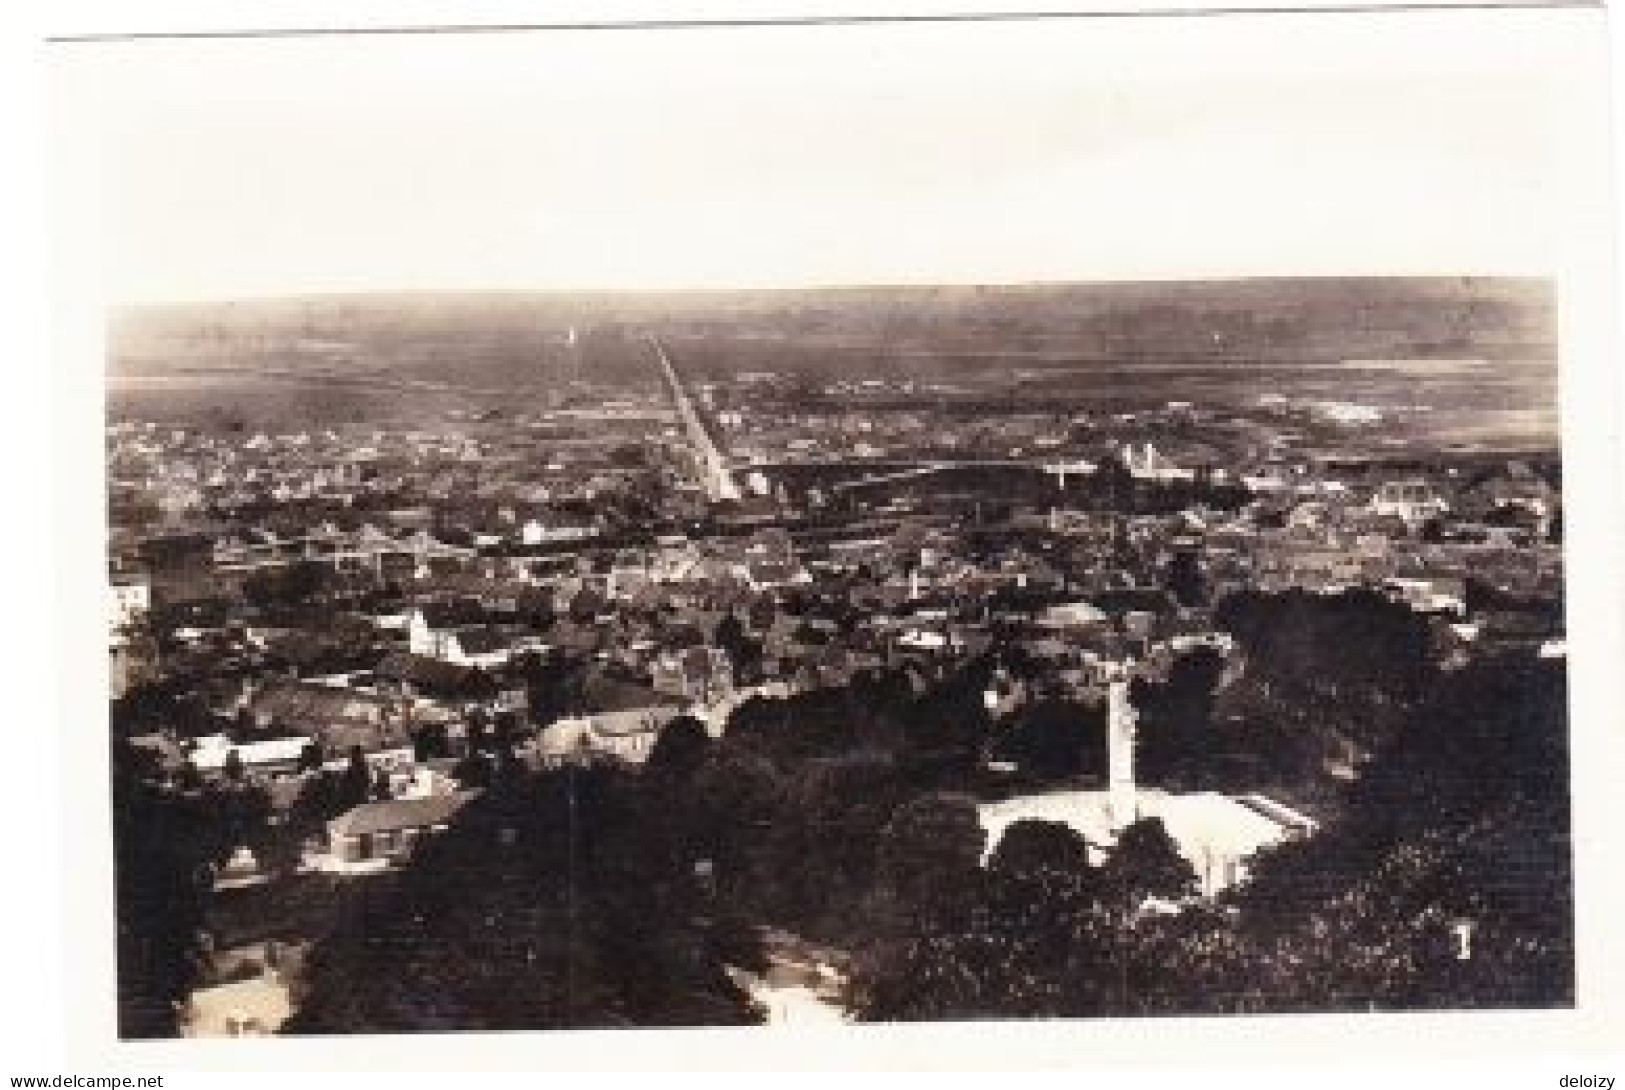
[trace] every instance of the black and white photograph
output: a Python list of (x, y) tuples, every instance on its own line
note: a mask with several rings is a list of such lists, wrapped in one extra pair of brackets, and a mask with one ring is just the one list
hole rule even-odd
[(92, 390), (100, 605), (79, 673), (106, 720), (83, 724), (108, 867), (99, 925), (112, 961), (99, 1005), (122, 1042), (213, 1039), (523, 1035), (540, 1053), (559, 1030), (818, 1029), (836, 1035), (899, 1024), (1399, 1016), (1583, 1010), (1573, 794), (1582, 730), (1611, 730), (1571, 700), (1571, 542), (1599, 521), (1572, 516), (1573, 308), (1597, 293), (1572, 273), (1587, 117), (1575, 111), (1588, 9), (808, 21), (72, 38), (54, 45), (59, 142), (98, 355)]

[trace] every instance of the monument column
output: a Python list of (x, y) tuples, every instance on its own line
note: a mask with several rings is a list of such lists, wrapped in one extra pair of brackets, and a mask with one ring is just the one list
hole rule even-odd
[(1137, 795), (1134, 761), (1136, 713), (1129, 696), (1129, 663), (1113, 663), (1108, 674), (1108, 713), (1107, 734), (1108, 756), (1108, 809), (1114, 829), (1120, 830), (1138, 818)]

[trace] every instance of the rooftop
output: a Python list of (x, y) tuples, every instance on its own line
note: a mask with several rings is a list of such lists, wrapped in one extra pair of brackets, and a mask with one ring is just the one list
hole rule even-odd
[(349, 837), (433, 826), (447, 822), (475, 795), (469, 791), (458, 793), (364, 803), (348, 811), (329, 823), (330, 833), (335, 837)]

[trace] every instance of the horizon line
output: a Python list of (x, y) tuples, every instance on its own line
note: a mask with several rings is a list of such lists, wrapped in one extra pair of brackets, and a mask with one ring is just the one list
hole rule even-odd
[(256, 292), (232, 295), (106, 301), (104, 308), (108, 312), (176, 307), (303, 302), (320, 300), (377, 298), (391, 296), (604, 296), (609, 297), (827, 294), (875, 292), (986, 291), (1015, 291), (1053, 289), (1243, 284), (1275, 281), (1294, 282), (1360, 281), (1383, 282), (1418, 281), (1478, 281), (1554, 285), (1558, 278), (1550, 273), (1522, 272), (1352, 273), (1260, 273), (1183, 276), (1140, 276), (1117, 278), (953, 281), (878, 281), (764, 285), (524, 287), (510, 286), (461, 286), (427, 287), (389, 286)]

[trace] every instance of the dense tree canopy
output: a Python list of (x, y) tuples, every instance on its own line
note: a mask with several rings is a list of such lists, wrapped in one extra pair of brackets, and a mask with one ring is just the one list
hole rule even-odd
[[(1358, 775), (1324, 788), (1321, 829), (1255, 857), (1250, 880), (1216, 903), (1188, 903), (1197, 877), (1159, 821), (1138, 821), (1094, 848), (1062, 823), (1018, 820), (989, 851), (974, 792), (982, 756), (1012, 758), (1035, 788), (1105, 771), (1104, 710), (1099, 704), (1040, 698), (996, 726), (980, 703), (994, 660), (947, 668), (908, 661), (862, 676), (846, 689), (744, 704), (717, 739), (688, 717), (666, 725), (645, 767), (527, 771), (514, 751), (514, 725), (473, 721), (462, 777), (486, 790), (402, 870), (372, 883), (313, 950), (289, 1033), (752, 1023), (762, 1015), (728, 971), (764, 967), (758, 926), (780, 927), (850, 953), (845, 998), (861, 1019), (1016, 1017), (1562, 1004), (1574, 998), (1565, 687), (1563, 667), (1521, 651), (1440, 670), (1426, 622), (1376, 594), (1231, 596), (1218, 613), (1240, 648), (1232, 660), (1198, 647), (1135, 686), (1141, 780), (1173, 790), (1263, 790), (1278, 783), (1324, 782), (1331, 758), (1354, 750)], [(373, 792), (375, 778), (357, 754), (343, 773), (307, 770), (302, 791), (279, 823), (251, 776), (217, 788), (167, 791), (130, 750), (115, 765), (122, 1019), (130, 1036), (173, 1033), (173, 1006), (197, 977), (196, 931), (209, 868), (244, 843), (282, 872), (297, 862), (297, 843)], [(568, 706), (575, 669), (563, 659), (537, 659), (519, 668), (543, 716)], [(424, 756), (441, 756), (446, 739), (424, 730), (414, 739)]]
[(1124, 830), (1098, 873), (1076, 865), (1080, 847), (1045, 823), (1017, 823), (993, 852), (990, 870), (949, 890), (892, 909), (893, 928), (865, 945), (852, 986), (852, 1002), (863, 1017), (882, 1019), (1035, 1015), (1297, 1011), (1559, 1005), (1573, 1002), (1573, 912), (1568, 830), (1565, 687), (1562, 667), (1522, 654), (1480, 660), (1425, 689), (1372, 760), (1328, 828), (1265, 853), (1254, 861), (1254, 877), (1220, 904), (1163, 915), (1133, 910), (1143, 895), (1173, 900), (1192, 890), (1194, 875), (1157, 823), (1139, 822)]
[(148, 755), (126, 744), (116, 744), (113, 753), (113, 833), (118, 979), (118, 1027), (123, 1039), (176, 1036), (180, 1007), (198, 978), (203, 965), (202, 929), (204, 900), (210, 885), (210, 868), (224, 860), (235, 821), (233, 815), (222, 813), (217, 797), (201, 793), (181, 794), (160, 786)]
[(664, 838), (648, 834), (621, 774), (602, 769), (519, 776), (467, 807), (452, 832), (428, 842), (413, 866), (363, 902), (319, 946), (310, 964), (300, 1008), (285, 1033), (527, 1029), (600, 1026), (741, 1024), (760, 1016), (727, 975), (723, 964), (752, 962), (749, 933), (716, 913), (694, 881), (692, 862), (672, 855)]

